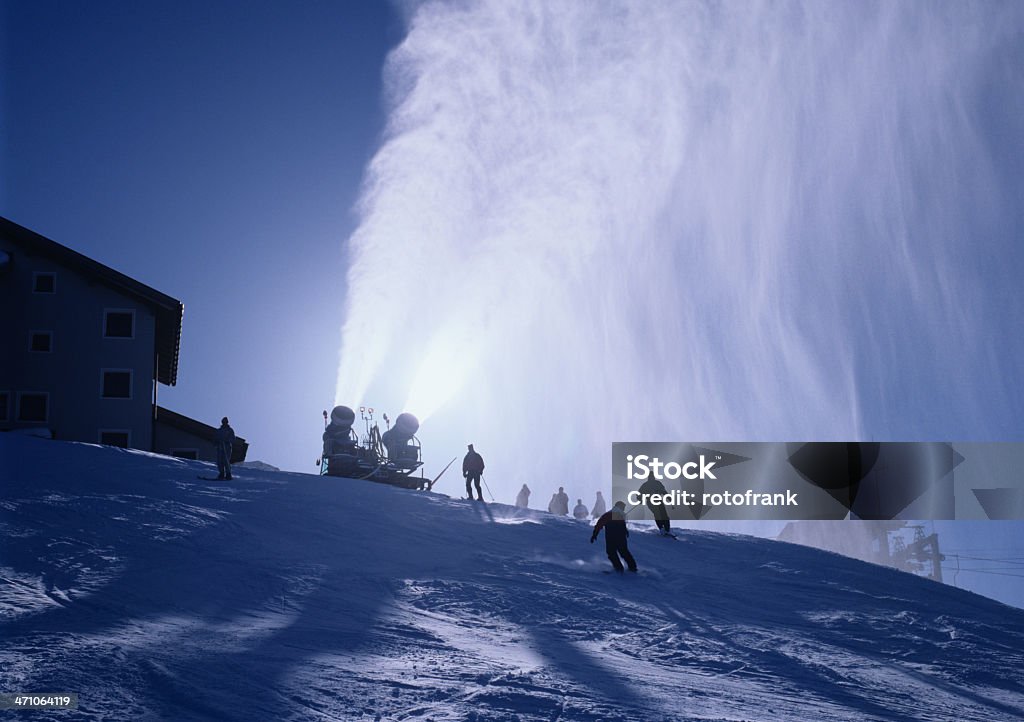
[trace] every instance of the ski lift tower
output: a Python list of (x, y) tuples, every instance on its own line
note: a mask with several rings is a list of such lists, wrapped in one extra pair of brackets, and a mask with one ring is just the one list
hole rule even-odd
[(911, 527), (914, 531), (913, 541), (907, 543), (900, 537), (896, 537), (891, 553), (891, 560), (892, 566), (921, 575), (942, 583), (942, 576), (941, 563), (945, 558), (940, 551), (937, 533), (926, 534), (923, 525), (915, 525)]

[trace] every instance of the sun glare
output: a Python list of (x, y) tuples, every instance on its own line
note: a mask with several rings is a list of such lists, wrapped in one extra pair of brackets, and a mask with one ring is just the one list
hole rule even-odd
[(475, 352), (451, 341), (451, 335), (442, 333), (435, 337), (430, 350), (422, 360), (415, 374), (406, 402), (402, 408), (414, 413), (422, 423), (459, 394), (473, 365)]

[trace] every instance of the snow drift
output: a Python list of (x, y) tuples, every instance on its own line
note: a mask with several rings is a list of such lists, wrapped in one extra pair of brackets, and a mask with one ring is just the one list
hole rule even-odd
[(131, 451), (0, 435), (2, 549), (0, 559), (0, 662), (4, 692), (77, 691), (80, 710), (53, 714), (54, 719), (192, 719), (863, 720), (1006, 719), (1024, 716), (1024, 613), (971, 593), (812, 549), (740, 536), (685, 531), (676, 543), (635, 527), (630, 542), (642, 570), (640, 577), (606, 575), (602, 544), (589, 545), (589, 525), (551, 515), (346, 480), (238, 468), (233, 484), (202, 482), (210, 466)]

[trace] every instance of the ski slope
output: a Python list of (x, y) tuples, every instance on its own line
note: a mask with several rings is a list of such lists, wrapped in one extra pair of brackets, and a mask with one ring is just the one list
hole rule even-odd
[[(808, 548), (743, 536), (684, 531), (676, 542), (635, 527), (630, 541), (641, 575), (611, 576), (601, 541), (589, 545), (590, 525), (549, 515), (356, 481), (238, 468), (231, 483), (201, 481), (213, 467), (132, 451), (0, 434), (0, 675), (2, 692), (78, 692), (77, 712), (0, 712), (12, 719), (481, 720), (1024, 720), (1024, 612), (955, 588)], [(437, 490), (458, 493), (459, 478), (442, 478)]]

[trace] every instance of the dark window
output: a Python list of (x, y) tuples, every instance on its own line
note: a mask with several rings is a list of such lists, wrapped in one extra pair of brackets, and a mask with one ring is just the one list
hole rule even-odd
[(48, 353), (52, 351), (52, 333), (48, 332), (31, 332), (30, 351), (37, 352)]
[(100, 444), (124, 448), (129, 448), (129, 433), (122, 431), (104, 431), (100, 433)]
[(171, 456), (182, 459), (191, 460), (197, 460), (197, 450), (193, 449), (171, 449)]
[(55, 293), (56, 278), (56, 274), (51, 272), (39, 272), (34, 274), (33, 285), (33, 292), (38, 293), (46, 293), (50, 294)]
[(107, 311), (105, 315), (104, 332), (104, 336), (110, 338), (134, 338), (134, 314), (130, 311)]
[(9, 400), (10, 396), (8, 392), (0, 392), (0, 422), (7, 422), (9, 419)]
[(48, 395), (44, 393), (24, 393), (19, 395), (18, 411), (17, 420), (21, 422), (46, 422), (48, 417)]
[(102, 398), (131, 399), (131, 371), (103, 371)]

